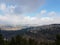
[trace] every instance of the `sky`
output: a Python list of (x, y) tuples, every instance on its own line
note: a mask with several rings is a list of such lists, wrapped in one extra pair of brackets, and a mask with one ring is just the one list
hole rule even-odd
[(60, 0), (0, 0), (0, 24), (6, 24), (19, 25), (35, 25), (33, 26), (40, 25), (53, 24), (60, 24), (60, 20), (59, 22), (60, 18)]

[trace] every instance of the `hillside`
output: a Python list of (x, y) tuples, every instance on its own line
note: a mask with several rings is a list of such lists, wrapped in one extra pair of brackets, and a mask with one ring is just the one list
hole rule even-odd
[(5, 37), (9, 38), (8, 39), (12, 37), (12, 36), (19, 35), (20, 35), (26, 38), (33, 38), (37, 40), (55, 40), (56, 34), (60, 34), (60, 24), (52, 24), (50, 25), (38, 26), (34, 27), (24, 28), (24, 29), (12, 31), (11, 29), (11, 31), (1, 30), (1, 32), (4, 36)]
[(26, 26), (16, 25), (1, 25), (0, 23), (0, 26), (1, 30), (5, 30), (9, 31), (14, 30), (12, 31), (18, 30), (22, 30), (20, 29), (26, 28)]

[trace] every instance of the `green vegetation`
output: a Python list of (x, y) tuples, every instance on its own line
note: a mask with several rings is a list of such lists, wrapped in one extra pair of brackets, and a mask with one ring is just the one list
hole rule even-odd
[(4, 38), (2, 34), (0, 34), (0, 45), (60, 45), (60, 35), (56, 35), (56, 39), (55, 42), (49, 43), (51, 42), (41, 42), (37, 41), (34, 39), (29, 38), (29, 39), (24, 38), (19, 35), (16, 36), (11, 38), (10, 40), (4, 40)]
[(56, 45), (60, 45), (60, 35), (58, 35), (60, 34), (56, 35)]
[[(52, 26), (50, 25), (50, 26), (46, 26), (46, 27), (35, 27), (35, 28), (28, 28), (28, 29), (20, 30), (16, 32), (12, 32), (12, 31), (9, 32), (7, 31), (7, 32), (3, 31), (0, 29), (0, 45), (60, 45), (60, 25), (57, 26), (57, 25), (53, 25)], [(6, 38), (6, 33), (8, 34)], [(29, 30), (28, 32), (27, 30)], [(21, 33), (21, 32), (23, 32)], [(2, 32), (3, 32), (3, 33)], [(5, 33), (4, 32), (5, 32)], [(5, 35), (4, 35), (5, 34)], [(56, 34), (57, 34), (57, 35)], [(13, 35), (13, 36), (12, 36)]]
[(4, 39), (1, 33), (0, 35), (0, 45), (4, 45)]

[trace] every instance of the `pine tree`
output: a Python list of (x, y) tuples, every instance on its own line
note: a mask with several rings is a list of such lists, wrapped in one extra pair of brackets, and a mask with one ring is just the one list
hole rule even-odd
[(24, 38), (22, 41), (23, 45), (28, 45), (27, 39)]
[(0, 45), (4, 45), (4, 39), (1, 33), (0, 35)]
[(56, 37), (56, 45), (60, 45), (60, 36), (59, 33)]
[(29, 45), (35, 45), (35, 40), (30, 38), (29, 41)]
[(22, 45), (21, 42), (22, 44), (21, 39), (22, 41), (22, 36), (21, 38), (18, 34), (15, 39), (16, 41), (16, 45)]
[(16, 43), (14, 38), (12, 37), (10, 42), (9, 45), (15, 45), (15, 43)]

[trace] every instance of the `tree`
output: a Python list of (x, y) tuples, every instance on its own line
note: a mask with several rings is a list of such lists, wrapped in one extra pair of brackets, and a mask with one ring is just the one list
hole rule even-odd
[(29, 45), (35, 45), (35, 40), (30, 38), (29, 41)]
[(9, 45), (17, 45), (15, 43), (15, 39), (12, 37), (10, 42)]
[(58, 33), (56, 36), (56, 45), (60, 45), (60, 35)]
[(23, 39), (22, 40), (22, 44), (24, 45), (28, 45), (27, 39), (25, 38)]
[(21, 38), (18, 34), (15, 39), (16, 41), (16, 45), (22, 45), (22, 41), (21, 43), (22, 39), (22, 36)]
[(1, 33), (0, 35), (0, 45), (4, 45), (4, 39)]

